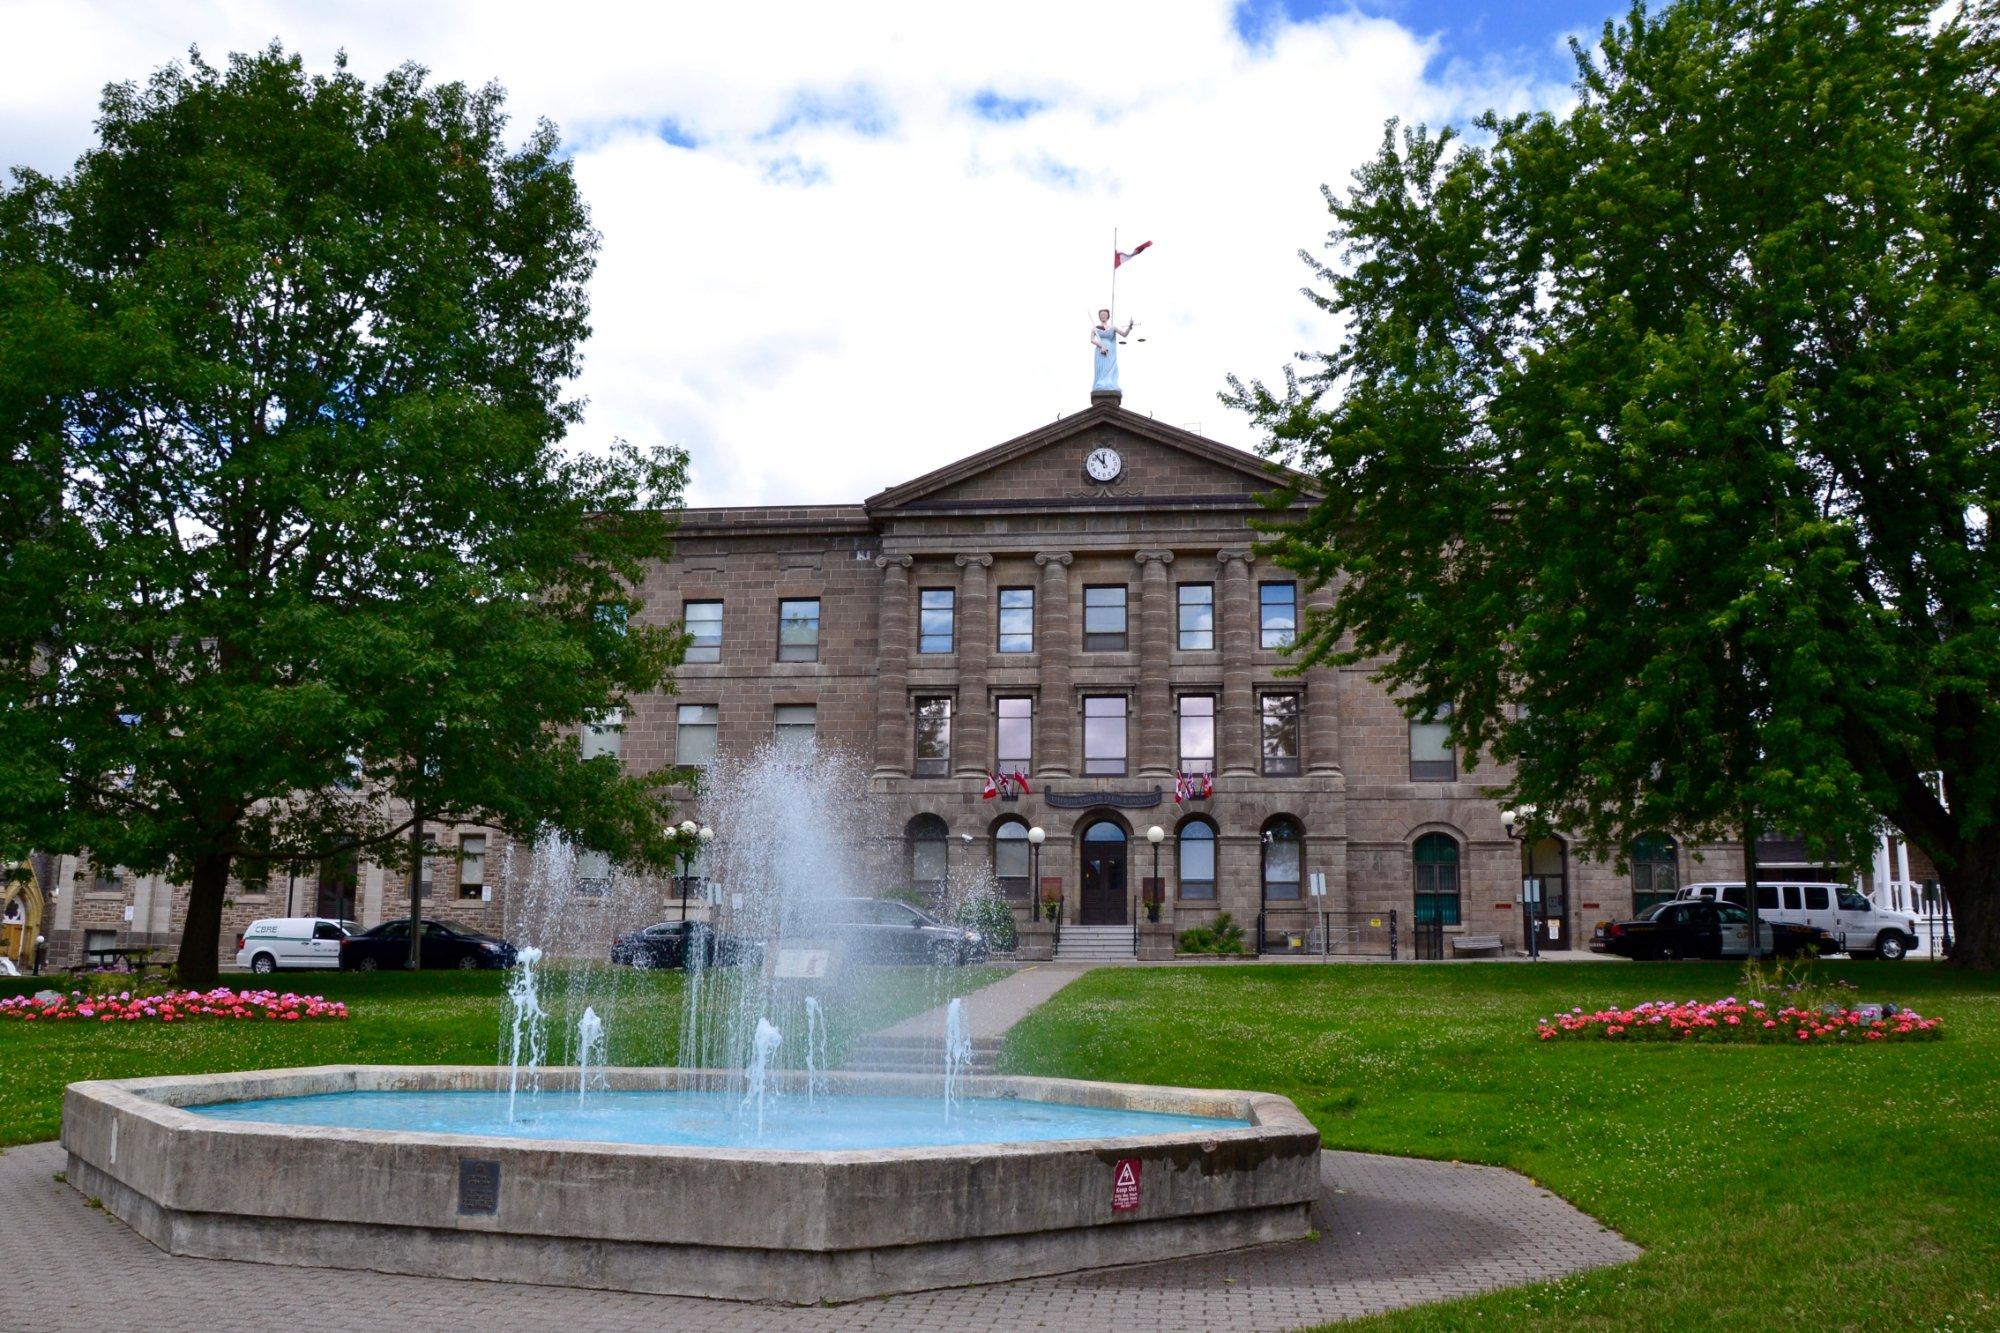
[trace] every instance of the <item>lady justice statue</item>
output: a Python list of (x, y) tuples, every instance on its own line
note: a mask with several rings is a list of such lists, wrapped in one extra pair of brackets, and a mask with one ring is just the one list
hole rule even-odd
[(1112, 324), (1112, 311), (1102, 307), (1098, 312), (1098, 321), (1091, 331), (1090, 338), (1095, 351), (1095, 374), (1092, 392), (1120, 392), (1117, 349), (1120, 339), (1130, 334), (1134, 322), (1130, 321), (1121, 330)]

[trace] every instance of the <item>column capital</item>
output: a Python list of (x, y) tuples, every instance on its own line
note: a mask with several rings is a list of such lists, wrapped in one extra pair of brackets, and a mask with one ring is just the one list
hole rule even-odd
[(1046, 552), (1036, 553), (1035, 562), (1046, 569), (1051, 566), (1060, 567), (1066, 567), (1072, 564), (1074, 557), (1071, 552)]
[(1137, 551), (1134, 556), (1135, 562), (1143, 566), (1154, 564), (1164, 566), (1172, 564), (1175, 559), (1175, 554), (1170, 550), (1160, 550), (1150, 549)]
[(913, 563), (913, 556), (906, 553), (878, 555), (874, 561), (877, 568), (887, 571), (892, 568), (909, 569)]
[(986, 553), (959, 553), (954, 558), (955, 564), (961, 568), (976, 565), (982, 568), (990, 567), (993, 562), (993, 557)]
[(1255, 560), (1254, 552), (1248, 548), (1226, 548), (1216, 552), (1216, 558), (1225, 568), (1234, 562), (1242, 562), (1246, 568)]

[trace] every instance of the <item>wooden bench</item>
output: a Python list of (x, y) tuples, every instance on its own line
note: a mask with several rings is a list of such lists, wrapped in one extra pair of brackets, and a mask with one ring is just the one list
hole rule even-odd
[(1451, 945), (1454, 954), (1488, 953), (1495, 954), (1499, 953), (1503, 946), (1500, 937), (1493, 935), (1463, 935), (1451, 937)]

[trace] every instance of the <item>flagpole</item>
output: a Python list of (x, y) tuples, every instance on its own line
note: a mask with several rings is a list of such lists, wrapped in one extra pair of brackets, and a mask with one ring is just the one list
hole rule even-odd
[(1114, 225), (1114, 264), (1111, 285), (1110, 299), (1108, 305), (1111, 312), (1111, 323), (1115, 330), (1116, 316), (1115, 298), (1116, 292), (1116, 282), (1118, 267), (1118, 231)]

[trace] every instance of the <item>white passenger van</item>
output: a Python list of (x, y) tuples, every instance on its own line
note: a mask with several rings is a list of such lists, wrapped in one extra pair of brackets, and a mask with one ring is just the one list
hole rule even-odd
[(341, 961), (341, 941), (347, 933), (344, 923), (336, 919), (310, 917), (260, 919), (251, 923), (237, 939), (236, 963), (255, 973), (266, 974), (283, 969), (338, 969)]
[[(1919, 943), (1916, 920), (1907, 914), (1882, 911), (1864, 895), (1847, 884), (1777, 880), (1758, 884), (1758, 911), (1760, 918), (1817, 927), (1834, 937), (1851, 957), (1898, 961)], [(1678, 898), (1747, 906), (1746, 886), (1742, 881), (1691, 884), (1681, 889)]]

